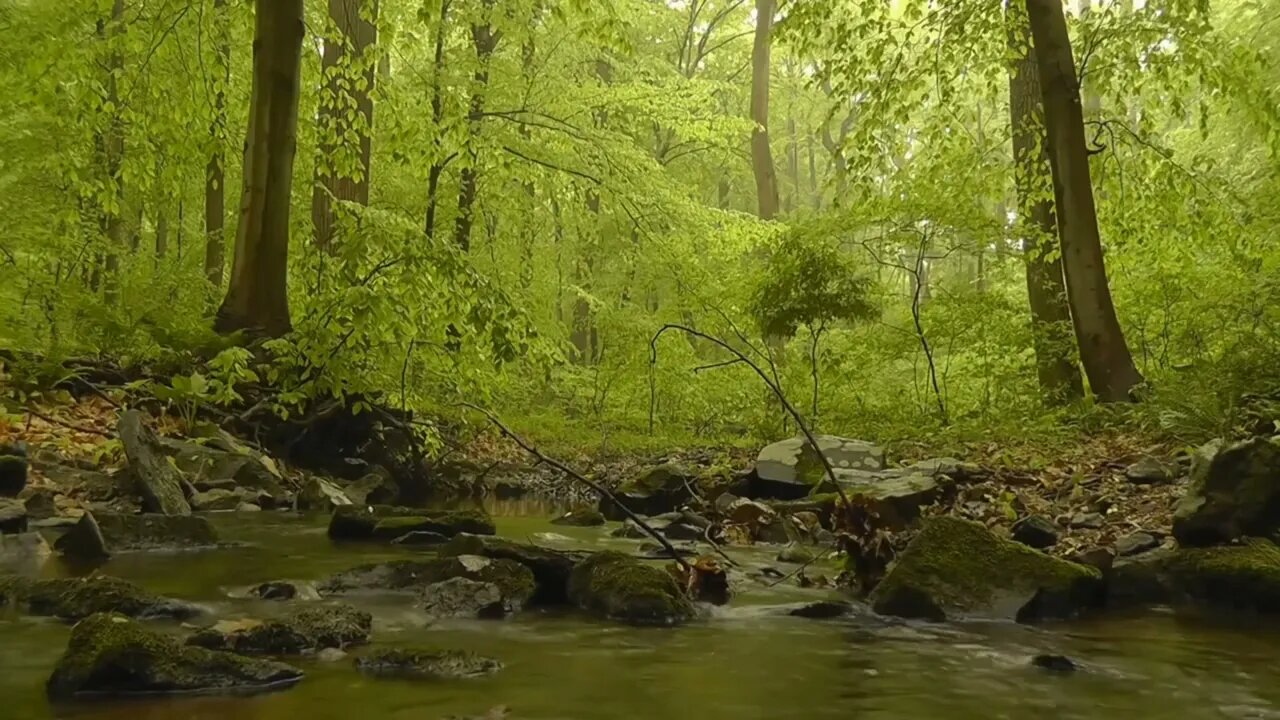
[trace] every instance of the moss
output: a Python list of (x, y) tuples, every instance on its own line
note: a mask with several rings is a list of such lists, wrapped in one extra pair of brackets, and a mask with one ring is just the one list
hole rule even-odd
[(970, 614), (1007, 616), (1022, 620), (1070, 616), (1092, 603), (1100, 587), (1101, 574), (1096, 569), (1054, 558), (1012, 541), (998, 538), (980, 524), (946, 516), (929, 520), (870, 596), (877, 613), (941, 620), (953, 614)]
[(1280, 548), (1268, 540), (1253, 539), (1236, 546), (1179, 549), (1161, 560), (1161, 569), (1177, 596), (1213, 606), (1251, 610), (1264, 613), (1280, 613)]
[(190, 645), (206, 648), (226, 649), (244, 655), (297, 655), (329, 648), (342, 648), (367, 642), (371, 634), (372, 618), (370, 614), (345, 605), (304, 608), (284, 617), (223, 633), (214, 628), (207, 628), (191, 635), (186, 642)]
[(537, 588), (531, 603), (541, 605), (558, 605), (568, 603), (567, 587), (570, 575), (578, 562), (588, 556), (585, 552), (559, 551), (509, 541), (501, 538), (459, 534), (441, 548), (440, 555), (446, 557), (472, 555), (518, 562), (532, 572)]
[(401, 590), (424, 586), (458, 577), (495, 584), (508, 597), (518, 599), (522, 603), (535, 593), (535, 580), (532, 571), (520, 563), (510, 559), (463, 555), (418, 561), (408, 560), (362, 565), (331, 577), (320, 586), (321, 592), (338, 593), (353, 589), (376, 590)]
[(1183, 546), (1205, 546), (1231, 541), (1242, 536), (1266, 536), (1280, 528), (1280, 438), (1256, 438), (1226, 446), (1217, 440), (1198, 449), (1193, 459), (1189, 485), (1175, 512), (1172, 533)]
[(102, 613), (90, 616), (74, 626), (68, 646), (45, 686), (51, 698), (65, 698), (97, 694), (124, 695), (132, 694), (210, 692), (274, 688), (294, 684), (302, 678), (301, 671), (280, 663), (244, 658), (231, 654), (184, 646), (168, 636), (152, 631), (120, 615)]
[(412, 532), (433, 532), (448, 536), (464, 533), (492, 535), (497, 532), (491, 518), (483, 510), (459, 510), (435, 512), (390, 506), (374, 506), (370, 508), (359, 506), (344, 506), (336, 509), (331, 519), (327, 534), (331, 539), (348, 540), (379, 540), (390, 541)]
[(112, 577), (98, 577), (36, 580), (0, 578), (0, 596), (5, 596), (8, 602), (3, 604), (24, 605), (31, 614), (53, 616), (66, 620), (77, 620), (96, 613), (111, 612), (138, 618), (169, 618), (184, 619), (194, 617), (202, 612), (199, 606), (155, 595), (130, 582)]
[(494, 673), (501, 669), (502, 665), (499, 661), (462, 651), (444, 650), (382, 649), (356, 660), (355, 665), (360, 672), (379, 677), (390, 677), (408, 679), (456, 679), (478, 677)]
[(219, 539), (216, 531), (207, 518), (192, 515), (128, 514), (103, 512), (94, 514), (94, 518), (109, 550), (113, 551), (181, 547), (199, 547), (216, 545)]
[(599, 552), (577, 564), (570, 577), (568, 589), (570, 599), (581, 608), (596, 615), (629, 623), (647, 625), (668, 625), (677, 624), (691, 618), (695, 610), (670, 574), (659, 568), (645, 564), (627, 555), (615, 552)]

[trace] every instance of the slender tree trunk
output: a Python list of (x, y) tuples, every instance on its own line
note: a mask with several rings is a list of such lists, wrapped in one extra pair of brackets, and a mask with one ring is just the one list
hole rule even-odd
[(756, 24), (752, 57), (751, 118), (755, 124), (751, 138), (752, 162), (757, 192), (758, 214), (761, 219), (772, 220), (777, 216), (779, 209), (779, 195), (775, 168), (769, 141), (769, 102), (771, 38), (775, 0), (756, 0)]
[(812, 205), (815, 210), (821, 210), (822, 206), (822, 189), (819, 182), (816, 154), (815, 141), (811, 133), (806, 140), (807, 148), (809, 180), (809, 185)]
[(243, 186), (232, 271), (228, 292), (215, 320), (215, 329), (223, 333), (241, 330), (272, 337), (283, 335), (291, 329), (287, 292), (287, 274), (291, 188), (296, 149), (302, 39), (304, 35), (303, 0), (255, 0), (256, 12), (252, 90), (244, 159)]
[(434, 237), (438, 207), (439, 186), (447, 159), (441, 156), (443, 145), (443, 93), (442, 82), (445, 63), (445, 44), (447, 33), (447, 22), (450, 5), (450, 0), (441, 0), (439, 8), (439, 17), (434, 40), (432, 92), (430, 103), (432, 111), (432, 123), (434, 150), (433, 162), (428, 172), (428, 190), (427, 207), (424, 225), (424, 233), (429, 238)]
[[(469, 134), (467, 152), (468, 160), (460, 173), (458, 211), (455, 221), (455, 244), (465, 252), (469, 251), (474, 217), (474, 208), (477, 192), (479, 154), (474, 144), (479, 133), (489, 80), (489, 64), (500, 38), (500, 32), (495, 32), (489, 23), (471, 25), (471, 33), (478, 63), (473, 79), (475, 85), (469, 106), (470, 112)], [(483, 0), (486, 10), (492, 7), (492, 0)]]
[(1066, 285), (1079, 349), (1092, 392), (1102, 402), (1130, 401), (1132, 389), (1142, 381), (1125, 341), (1110, 294), (1093, 195), (1080, 94), (1065, 17), (1060, 0), (1026, 0), (1037, 58), (1042, 92)]
[(1036, 56), (1025, 11), (1015, 3), (1007, 11), (1009, 47), (1013, 60), (1010, 76), (1010, 118), (1020, 225), (1023, 242), (1026, 277), (1039, 384), (1045, 405), (1058, 406), (1083, 398), (1083, 384), (1076, 357), (1075, 344), (1060, 255), (1053, 250), (1058, 236), (1051, 189), (1052, 179), (1042, 112), (1043, 101), (1039, 80)]
[(119, 252), (124, 248), (127, 230), (123, 215), (124, 207), (124, 184), (122, 174), (124, 147), (124, 130), (118, 87), (118, 78), (122, 72), (124, 62), (120, 39), (124, 32), (124, 0), (113, 0), (110, 19), (98, 23), (99, 34), (109, 45), (106, 73), (104, 80), (104, 105), (110, 109), (106, 122), (107, 126), (96, 140), (102, 166), (113, 199), (109, 207), (102, 208), (100, 231), (106, 242), (106, 247), (93, 271), (91, 285), (95, 292), (101, 284), (106, 305), (117, 304), (119, 293)]
[(157, 208), (156, 230), (155, 243), (155, 253), (158, 260), (166, 257), (168, 250), (169, 225), (168, 210), (166, 206), (162, 205)]
[(791, 190), (787, 197), (785, 211), (789, 213), (795, 210), (800, 204), (801, 186), (798, 131), (794, 115), (788, 114), (786, 126), (788, 136), (788, 168)]
[[(373, 123), (373, 94), (377, 76), (377, 66), (373, 51), (377, 41), (378, 0), (328, 0), (328, 13), (337, 36), (325, 39), (321, 63), (325, 84), (321, 94), (318, 123), (320, 138), (311, 208), (314, 244), (324, 251), (333, 251), (334, 220), (333, 201), (337, 200), (367, 206), (370, 192), (371, 142)], [(341, 170), (349, 153), (356, 154), (354, 171), (348, 173)], [(352, 136), (356, 137), (354, 150), (346, 146)], [(355, 113), (347, 110), (354, 105)]]
[(206, 279), (215, 288), (221, 288), (225, 262), (225, 151), (227, 140), (226, 89), (230, 81), (230, 45), (227, 0), (214, 0), (214, 19), (217, 30), (214, 81), (215, 86), (214, 117), (210, 126), (210, 136), (212, 147), (206, 167), (205, 198), (204, 208), (205, 244), (204, 268)]

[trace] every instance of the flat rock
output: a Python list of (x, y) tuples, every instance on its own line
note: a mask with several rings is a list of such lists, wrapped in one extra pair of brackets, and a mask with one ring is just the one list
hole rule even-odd
[(308, 583), (298, 583), (287, 581), (269, 581), (254, 586), (246, 593), (250, 596), (265, 600), (281, 601), (298, 600), (312, 601), (320, 599), (319, 593), (315, 587)]
[(34, 579), (21, 576), (0, 576), (0, 606), (8, 605), (24, 609), (32, 615), (56, 617), (65, 620), (78, 620), (95, 613), (110, 612), (141, 619), (167, 618), (176, 619), (188, 619), (203, 614), (203, 609), (194, 604), (155, 595), (128, 581), (108, 576), (95, 576), (83, 578)]
[(370, 676), (416, 680), (443, 680), (473, 678), (493, 674), (502, 668), (502, 664), (496, 660), (461, 651), (413, 649), (380, 649), (356, 659), (355, 666), (361, 672)]
[(332, 576), (319, 585), (319, 592), (330, 595), (362, 591), (394, 591), (420, 589), (456, 578), (495, 585), (499, 588), (504, 599), (515, 611), (524, 606), (534, 595), (536, 588), (533, 571), (515, 560), (474, 555), (458, 555), (422, 560), (404, 560), (362, 565)]
[(378, 468), (347, 486), (344, 490), (345, 495), (350, 499), (351, 503), (360, 506), (379, 505), (394, 506), (399, 500), (401, 492), (399, 486), (384, 469)]
[(173, 458), (174, 464), (196, 487), (227, 489), (237, 488), (258, 491), (273, 498), (281, 498), (286, 494), (280, 481), (279, 470), (274, 460), (249, 447), (222, 430), (217, 430), (202, 442), (164, 438), (160, 442), (164, 452)]
[(135, 409), (122, 412), (118, 422), (118, 431), (129, 465), (130, 472), (137, 483), (142, 499), (143, 509), (149, 512), (167, 515), (190, 515), (191, 509), (182, 488), (182, 478), (177, 468), (170, 464), (154, 432), (144, 423), (141, 413)]
[(51, 488), (29, 488), (24, 493), (24, 497), (21, 498), (26, 509), (29, 519), (34, 520), (48, 519), (57, 515), (56, 494)]
[(1170, 482), (1174, 479), (1177, 470), (1176, 466), (1165, 463), (1152, 456), (1144, 456), (1127, 467), (1124, 472), (1125, 476), (1132, 484), (1162, 484)]
[(243, 495), (238, 490), (216, 489), (197, 493), (191, 499), (191, 504), (195, 510), (204, 511), (228, 511), (235, 510), (245, 500)]
[(100, 559), (102, 547), (108, 553), (142, 550), (170, 550), (215, 547), (219, 543), (216, 531), (206, 518), (195, 516), (171, 516), (155, 514), (132, 515), (106, 512), (98, 513), (86, 512), (79, 522), (54, 543), (55, 549), (67, 556), (89, 560)]
[(278, 662), (246, 658), (237, 655), (181, 645), (175, 640), (120, 615), (99, 613), (81, 620), (72, 630), (68, 645), (45, 686), (49, 697), (58, 700), (92, 696), (210, 693), (276, 690), (296, 684), (304, 676), (300, 670)]
[(1159, 547), (1161, 543), (1159, 539), (1149, 533), (1143, 532), (1134, 532), (1118, 539), (1116, 543), (1116, 554), (1121, 557), (1127, 557), (1139, 554)]
[[(795, 437), (770, 444), (761, 450), (757, 457), (752, 488), (753, 494), (759, 497), (783, 499), (798, 499), (810, 493), (825, 477), (825, 469), (818, 454), (804, 437)], [(884, 450), (872, 443), (829, 435), (820, 435), (815, 438), (821, 451), (835, 470), (879, 471), (885, 468)]]
[(1101, 529), (1105, 524), (1105, 518), (1101, 513), (1093, 512), (1087, 513), (1078, 513), (1073, 516), (1070, 521), (1070, 527), (1078, 529)]
[(816, 556), (812, 549), (798, 545), (790, 545), (783, 548), (776, 557), (777, 562), (781, 562), (797, 564), (803, 564), (812, 562)]
[(217, 625), (197, 631), (187, 639), (187, 644), (215, 650), (225, 650), (246, 655), (296, 655), (316, 652), (328, 648), (343, 649), (368, 642), (372, 628), (372, 616), (346, 604), (307, 607), (293, 611), (284, 617), (258, 622), (249, 622), (230, 627)]

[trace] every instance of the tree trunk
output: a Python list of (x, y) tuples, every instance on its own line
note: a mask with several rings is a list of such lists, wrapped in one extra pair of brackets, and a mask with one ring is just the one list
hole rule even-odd
[(227, 134), (226, 89), (230, 79), (230, 55), (229, 22), (227, 15), (227, 0), (214, 0), (214, 17), (218, 35), (216, 43), (214, 118), (210, 126), (212, 148), (206, 167), (205, 200), (205, 249), (204, 268), (206, 279), (215, 288), (221, 288), (225, 262), (225, 153)]
[[(469, 107), (469, 136), (467, 146), (468, 161), (460, 172), (458, 211), (455, 221), (455, 244), (465, 252), (469, 251), (474, 217), (474, 207), (477, 194), (478, 171), (476, 166), (479, 160), (477, 149), (473, 145), (479, 132), (489, 79), (489, 64), (500, 38), (500, 32), (495, 32), (490, 24), (472, 24), (471, 33), (478, 63), (473, 79), (475, 85)], [(492, 0), (483, 0), (486, 10), (492, 6)]]
[(770, 59), (772, 24), (775, 0), (756, 0), (756, 24), (752, 57), (751, 118), (756, 126), (752, 131), (751, 144), (753, 171), (756, 183), (759, 218), (772, 221), (777, 215), (779, 208), (779, 195), (775, 168), (770, 147), (768, 129), (769, 113)]
[(434, 237), (438, 204), (439, 187), (446, 160), (441, 157), (443, 134), (441, 125), (443, 117), (443, 98), (442, 79), (445, 63), (445, 47), (448, 13), (450, 6), (450, 0), (440, 0), (440, 14), (434, 40), (434, 49), (432, 91), (430, 102), (432, 113), (432, 123), (434, 150), (433, 161), (428, 173), (428, 195), (424, 226), (424, 234), (429, 238)]
[(1043, 120), (1042, 99), (1035, 50), (1031, 43), (1030, 30), (1024, 10), (1015, 4), (1007, 10), (1009, 50), (1013, 60), (1010, 76), (1010, 117), (1019, 218), (1023, 247), (1038, 379), (1043, 399), (1048, 406), (1061, 406), (1083, 397), (1083, 383), (1078, 366), (1060, 254), (1053, 252), (1057, 229), (1050, 187), (1052, 180)]
[[(333, 200), (353, 202), (363, 206), (368, 204), (370, 188), (371, 136), (373, 125), (373, 97), (377, 68), (372, 50), (377, 41), (378, 0), (328, 0), (328, 12), (337, 36), (325, 39), (322, 57), (322, 73), (325, 83), (321, 96), (318, 123), (320, 137), (311, 208), (314, 244), (321, 250), (332, 251), (334, 228)], [(344, 146), (352, 135), (356, 138), (356, 164), (352, 172), (343, 172), (344, 160), (353, 150)], [(347, 109), (354, 106), (354, 115)]]
[(215, 320), (215, 330), (225, 333), (242, 330), (275, 338), (291, 330), (287, 292), (287, 272), (292, 171), (296, 149), (302, 39), (304, 35), (303, 0), (255, 0), (256, 12), (252, 91), (245, 148), (242, 197), (229, 290)]
[(110, 107), (106, 130), (98, 136), (95, 143), (100, 153), (100, 159), (113, 199), (109, 206), (102, 209), (100, 220), (100, 232), (105, 237), (106, 249), (101, 256), (101, 274), (95, 266), (92, 285), (95, 291), (101, 283), (105, 304), (114, 305), (119, 299), (119, 252), (125, 245), (126, 225), (123, 217), (124, 205), (124, 186), (122, 174), (124, 147), (124, 131), (117, 80), (123, 71), (123, 52), (120, 39), (124, 32), (124, 0), (113, 0), (110, 20), (99, 22), (98, 30), (109, 46), (104, 87), (104, 105)]
[(1066, 284), (1077, 341), (1092, 392), (1101, 402), (1129, 401), (1131, 390), (1142, 381), (1125, 341), (1110, 294), (1092, 190), (1080, 94), (1065, 17), (1060, 0), (1026, 0), (1041, 83)]

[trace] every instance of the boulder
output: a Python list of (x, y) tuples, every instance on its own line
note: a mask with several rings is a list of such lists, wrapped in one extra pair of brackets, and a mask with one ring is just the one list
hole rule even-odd
[(1012, 539), (1034, 549), (1043, 549), (1051, 547), (1057, 543), (1059, 538), (1059, 529), (1051, 520), (1039, 515), (1032, 515), (1023, 518), (1014, 523), (1011, 529)]
[(534, 573), (527, 566), (508, 558), (496, 558), (466, 554), (422, 560), (403, 560), (362, 565), (332, 576), (318, 586), (320, 592), (331, 595), (359, 591), (393, 591), (420, 588), (456, 578), (496, 585), (517, 609), (533, 596), (535, 589)]
[(101, 559), (104, 551), (108, 554), (124, 551), (190, 549), (216, 546), (219, 541), (216, 531), (206, 518), (195, 516), (177, 516), (153, 514), (133, 515), (107, 512), (95, 513), (85, 512), (80, 521), (55, 542), (54, 548), (66, 556), (86, 560)]
[(353, 505), (336, 508), (328, 528), (328, 536), (335, 540), (358, 540), (390, 542), (411, 532), (432, 532), (451, 537), (460, 533), (492, 535), (496, 532), (492, 519), (482, 509), (468, 510), (433, 511), (387, 506), (362, 507)]
[(72, 630), (68, 646), (47, 682), (46, 689), (50, 699), (65, 700), (83, 696), (234, 692), (281, 689), (297, 683), (304, 676), (301, 671), (285, 664), (182, 645), (170, 637), (148, 629), (122, 615), (98, 613), (81, 620)]
[(1165, 463), (1151, 456), (1144, 456), (1125, 468), (1124, 475), (1132, 484), (1163, 484), (1172, 481), (1177, 470), (1176, 466)]
[(151, 429), (144, 423), (141, 413), (136, 410), (127, 410), (119, 416), (118, 431), (131, 472), (142, 498), (143, 509), (148, 512), (170, 515), (190, 515), (191, 509), (182, 488), (182, 476), (176, 467), (169, 462), (159, 441)]
[(31, 520), (42, 520), (54, 517), (58, 513), (56, 499), (56, 494), (52, 488), (29, 488), (22, 499), (28, 516)]
[(296, 496), (296, 510), (302, 510), (333, 511), (340, 507), (353, 504), (341, 487), (329, 480), (318, 477), (310, 477), (303, 484)]
[[(761, 450), (757, 458), (751, 490), (756, 497), (783, 499), (798, 499), (805, 496), (826, 479), (823, 463), (806, 438), (796, 437), (770, 444)], [(884, 450), (871, 443), (828, 435), (818, 435), (816, 439), (818, 447), (836, 470), (872, 472), (885, 469)]]
[(273, 498), (283, 498), (286, 494), (275, 461), (259, 452), (251, 449), (223, 431), (219, 430), (205, 442), (170, 439), (160, 441), (165, 452), (173, 458), (174, 463), (198, 489), (228, 489), (239, 488), (258, 491)]
[(571, 510), (551, 521), (553, 525), (584, 527), (591, 527), (604, 525), (606, 520), (603, 514), (596, 509), (586, 508)]
[(674, 511), (693, 498), (692, 489), (697, 478), (684, 467), (673, 463), (667, 463), (649, 470), (642, 475), (620, 485), (613, 493), (613, 499), (606, 497), (600, 499), (599, 510), (607, 520), (624, 520), (628, 516), (618, 505), (624, 506), (635, 514), (649, 516)]
[(351, 503), (359, 506), (380, 505), (394, 505), (398, 502), (400, 494), (400, 488), (387, 472), (381, 468), (376, 469), (347, 486), (344, 491)]
[(694, 608), (671, 574), (660, 568), (646, 564), (627, 555), (607, 551), (594, 554), (576, 565), (570, 577), (568, 589), (569, 598), (578, 607), (592, 614), (609, 619), (637, 625), (673, 625), (683, 623), (694, 616)]
[(1260, 437), (1229, 445), (1216, 440), (1197, 450), (1192, 462), (1189, 485), (1175, 512), (1172, 532), (1181, 546), (1204, 546), (1228, 542), (1246, 536), (1267, 538), (1280, 529), (1280, 437), (1266, 438)]
[(1077, 668), (1077, 664), (1069, 658), (1063, 655), (1045, 654), (1041, 654), (1033, 657), (1031, 662), (1032, 666), (1053, 672), (1066, 673), (1074, 672)]
[(507, 597), (498, 586), (492, 583), (475, 581), (461, 576), (424, 586), (419, 600), (427, 617), (439, 618), (501, 619), (519, 611), (528, 595), (521, 599)]
[(567, 591), (570, 576), (576, 564), (590, 554), (584, 552), (556, 550), (518, 543), (500, 538), (465, 534), (458, 534), (440, 550), (441, 557), (454, 557), (462, 555), (476, 555), (495, 559), (510, 560), (525, 566), (532, 573), (536, 587), (530, 603), (536, 605), (557, 605), (569, 602)]
[(1139, 531), (1127, 535), (1117, 540), (1115, 548), (1118, 556), (1127, 557), (1139, 554), (1160, 547), (1160, 540), (1152, 534)]
[(15, 499), (0, 499), (0, 535), (24, 533), (28, 530), (28, 514), (24, 503)]
[(203, 614), (203, 609), (193, 604), (155, 595), (126, 580), (105, 576), (95, 576), (82, 578), (34, 579), (26, 577), (9, 575), (0, 577), (0, 606), (8, 605), (22, 608), (32, 615), (56, 617), (65, 620), (78, 620), (95, 613), (110, 612), (142, 619), (162, 618), (187, 619)]
[(314, 653), (327, 648), (342, 649), (367, 642), (372, 631), (372, 616), (345, 604), (302, 608), (280, 618), (257, 622), (253, 621), (215, 625), (198, 631), (188, 638), (187, 644), (215, 650), (225, 650), (245, 655), (296, 655)]
[(969, 616), (1010, 619), (1022, 622), (1073, 617), (1094, 606), (1100, 598), (1101, 574), (1098, 570), (1051, 557), (1013, 541), (999, 538), (978, 523), (947, 516), (929, 519), (869, 596), (876, 613), (936, 621)]
[(461, 651), (446, 650), (380, 649), (355, 660), (355, 667), (362, 673), (376, 677), (417, 680), (442, 680), (480, 677), (494, 673), (502, 668), (502, 664), (496, 660)]
[(28, 470), (28, 462), (26, 448), (24, 444), (0, 444), (0, 497), (17, 497), (26, 486)]
[(1116, 563), (1109, 577), (1107, 603), (1119, 607), (1158, 605), (1193, 606), (1235, 613), (1241, 611), (1265, 614), (1280, 614), (1280, 548), (1266, 539), (1247, 539), (1238, 545), (1197, 548), (1172, 548), (1156, 550)]

